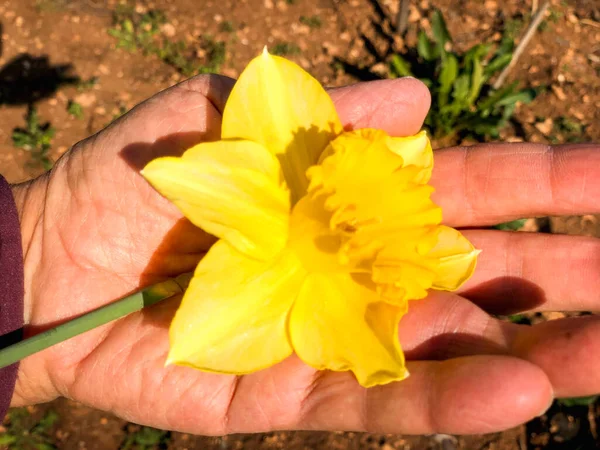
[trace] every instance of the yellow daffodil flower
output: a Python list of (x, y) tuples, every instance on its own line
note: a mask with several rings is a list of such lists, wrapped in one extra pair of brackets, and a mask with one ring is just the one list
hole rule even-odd
[(398, 339), (398, 324), (410, 300), (424, 298), (428, 289), (455, 290), (473, 274), (478, 252), (457, 230), (441, 225), (442, 211), (429, 199), (433, 190), (427, 183), (432, 173), (433, 153), (425, 132), (406, 138), (391, 137), (381, 130), (367, 129), (344, 131), (330, 97), (319, 83), (296, 64), (266, 52), (249, 63), (235, 85), (224, 109), (221, 141), (201, 143), (186, 151), (182, 157), (163, 157), (150, 162), (143, 171), (144, 177), (161, 193), (174, 202), (192, 223), (220, 238), (199, 264), (170, 328), (171, 347), (167, 362), (219, 373), (246, 374), (271, 366), (294, 353), (315, 369), (352, 370), (360, 384), (367, 387), (403, 379), (408, 375)]

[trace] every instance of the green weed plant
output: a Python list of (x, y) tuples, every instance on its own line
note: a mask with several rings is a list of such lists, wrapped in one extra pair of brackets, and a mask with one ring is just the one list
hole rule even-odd
[(393, 54), (389, 62), (391, 77), (412, 76), (420, 79), (429, 87), (432, 97), (432, 106), (425, 123), (435, 138), (459, 135), (467, 135), (480, 139), (497, 138), (501, 129), (507, 125), (518, 103), (529, 103), (535, 98), (534, 89), (519, 89), (517, 82), (495, 90), (489, 81), (511, 62), (514, 45), (512, 33), (506, 32), (501, 42), (495, 46), (489, 43), (477, 44), (465, 52), (451, 51), (452, 40), (441, 12), (436, 10), (431, 17), (432, 33), (431, 37), (423, 30), (419, 31), (415, 59), (407, 55)]
[(50, 410), (36, 423), (30, 426), (31, 416), (26, 408), (13, 408), (8, 412), (5, 424), (5, 431), (0, 434), (0, 447), (12, 450), (54, 450), (57, 448), (54, 444), (51, 432), (54, 425), (58, 419), (58, 415), (54, 411)]
[(165, 37), (161, 37), (161, 27), (168, 22), (164, 12), (157, 10), (152, 10), (142, 14), (136, 13), (131, 6), (121, 6), (114, 12), (114, 26), (108, 30), (108, 34), (117, 39), (117, 48), (121, 48), (131, 52), (141, 51), (144, 55), (154, 55), (168, 65), (187, 77), (203, 73), (218, 73), (225, 60), (226, 50), (225, 43), (215, 41), (209, 36), (204, 36), (202, 40), (202, 47), (206, 55), (203, 61), (199, 61), (195, 56), (192, 48), (182, 41), (172, 41)]
[(43, 167), (46, 171), (52, 168), (53, 162), (49, 155), (52, 140), (55, 134), (55, 130), (49, 122), (41, 124), (36, 108), (30, 107), (25, 117), (26, 123), (24, 128), (14, 128), (12, 135), (12, 140), (15, 147), (23, 149), (29, 152), (33, 160), (34, 164)]
[(170, 432), (144, 426), (142, 426), (135, 431), (126, 435), (119, 448), (119, 450), (153, 450), (159, 448), (165, 448), (170, 439)]

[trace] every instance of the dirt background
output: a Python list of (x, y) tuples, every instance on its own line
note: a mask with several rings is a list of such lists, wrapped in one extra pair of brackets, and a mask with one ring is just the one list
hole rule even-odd
[[(456, 48), (465, 49), (478, 42), (498, 42), (505, 26), (516, 27), (520, 36), (539, 2), (508, 0), (413, 0), (406, 39), (394, 38), (393, 27), (398, 0), (160, 0), (135, 2), (133, 6), (138, 13), (159, 8), (168, 18), (160, 33), (169, 39), (185, 41), (199, 62), (207, 58), (206, 39), (225, 44), (225, 60), (219, 71), (235, 78), (251, 58), (259, 53), (264, 45), (277, 46), (326, 85), (335, 86), (386, 76), (385, 56), (392, 52), (414, 44), (417, 27), (430, 28), (428, 17), (434, 8), (442, 9)], [(157, 57), (116, 48), (117, 40), (108, 34), (117, 5), (116, 1), (86, 0), (0, 0), (0, 172), (11, 182), (23, 181), (41, 173), (28, 152), (13, 147), (12, 130), (23, 125), (27, 107), (34, 102), (42, 121), (50, 121), (56, 130), (50, 154), (54, 160), (80, 140), (102, 129), (120, 114), (159, 91), (186, 78)], [(209, 438), (147, 430), (62, 398), (50, 404), (22, 410), (24, 418), (18, 427), (7, 419), (1, 433), (30, 433), (36, 440), (61, 449), (169, 448), (174, 449), (444, 449), (520, 450), (531, 449), (587, 449), (599, 447), (597, 429), (600, 403), (568, 407), (557, 403), (546, 415), (513, 430), (485, 436), (457, 437), (442, 435), (420, 437), (351, 433), (282, 432), (265, 434)], [(540, 93), (532, 104), (519, 106), (513, 123), (502, 133), (503, 140), (557, 143), (600, 140), (600, 2), (596, 0), (553, 1), (539, 30), (509, 77), (525, 87), (536, 87)], [(600, 236), (598, 216), (530, 220), (527, 230)], [(66, 111), (73, 100), (82, 106), (82, 118), (75, 117)], [(33, 428), (50, 410), (56, 417), (49, 426)], [(91, 82), (86, 85), (62, 85), (70, 75)], [(545, 321), (558, 316), (550, 314), (532, 319)], [(37, 444), (30, 448), (49, 448)], [(437, 142), (438, 148), (449, 142)]]

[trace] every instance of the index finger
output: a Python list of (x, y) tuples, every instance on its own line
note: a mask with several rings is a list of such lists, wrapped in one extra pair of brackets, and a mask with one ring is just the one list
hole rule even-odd
[(512, 144), (487, 144), (470, 147), (457, 147), (436, 151), (432, 183), (436, 189), (433, 199), (444, 210), (444, 223), (454, 227), (491, 225), (525, 217), (553, 215), (575, 215), (600, 213), (600, 144), (572, 144), (560, 146), (551, 146), (539, 144), (516, 143)]

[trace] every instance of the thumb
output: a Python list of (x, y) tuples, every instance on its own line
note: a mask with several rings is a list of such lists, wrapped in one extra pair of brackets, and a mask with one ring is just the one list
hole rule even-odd
[(430, 107), (431, 99), (428, 89), (423, 83), (414, 78), (401, 78), (392, 80), (380, 80), (362, 83), (330, 90), (329, 92), (334, 101), (336, 108), (345, 127), (353, 129), (362, 128), (374, 128), (381, 129), (393, 136), (407, 136), (415, 134), (420, 130)]

